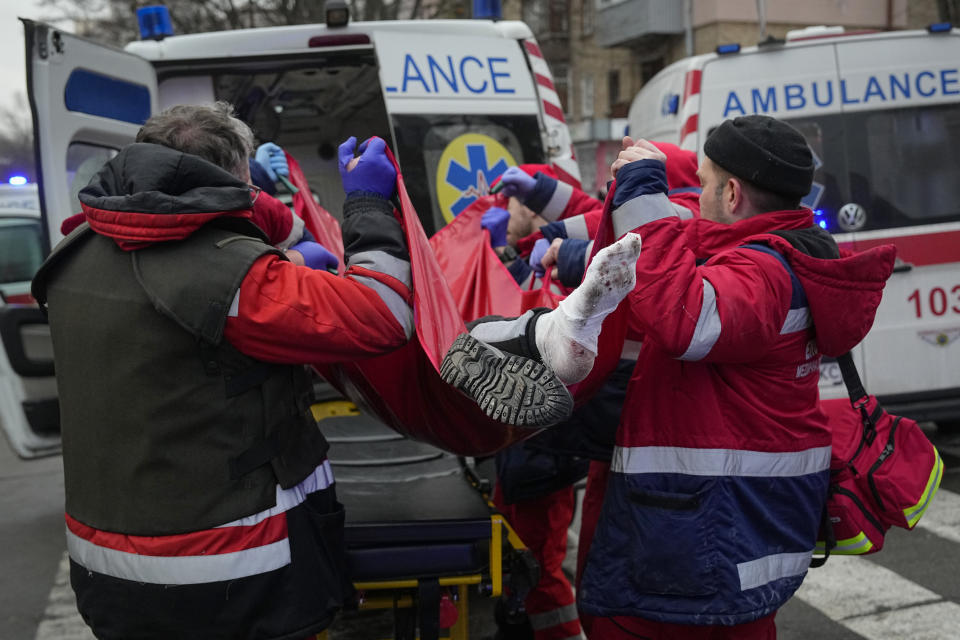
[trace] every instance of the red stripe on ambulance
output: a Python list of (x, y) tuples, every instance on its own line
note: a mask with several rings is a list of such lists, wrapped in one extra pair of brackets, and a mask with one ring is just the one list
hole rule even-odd
[(539, 85), (554, 91), (556, 91), (555, 87), (551, 79), (547, 77), (540, 74), (535, 74), (536, 80)]
[(923, 266), (956, 262), (960, 262), (960, 230), (935, 233), (899, 236), (884, 238), (856, 239), (855, 244), (856, 250), (860, 251), (885, 244), (894, 244), (897, 248), (897, 256), (904, 262), (917, 266)]
[(694, 114), (689, 117), (686, 121), (680, 133), (680, 137), (681, 141), (689, 134), (696, 132), (698, 127), (698, 115)]
[(550, 116), (562, 122), (565, 122), (564, 114), (561, 108), (557, 106), (546, 101), (542, 101), (543, 106), (545, 114)]
[(684, 83), (684, 91), (683, 104), (685, 104), (689, 98), (700, 93), (701, 85), (702, 71), (698, 69), (686, 72)]

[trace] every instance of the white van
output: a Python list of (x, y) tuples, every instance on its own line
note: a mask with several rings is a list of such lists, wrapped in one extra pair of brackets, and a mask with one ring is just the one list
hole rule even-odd
[[(814, 187), (803, 203), (815, 210), (817, 223), (834, 233), (841, 244), (858, 250), (890, 242), (898, 247), (898, 266), (888, 283), (872, 330), (854, 354), (867, 389), (884, 399), (889, 410), (921, 419), (960, 424), (960, 30), (933, 24), (928, 31), (845, 33), (841, 27), (814, 27), (789, 33), (786, 42), (742, 49), (737, 45), (718, 47), (718, 52), (682, 59), (659, 72), (637, 95), (628, 114), (630, 135), (676, 143), (687, 149), (700, 150), (708, 133), (726, 118), (761, 113), (787, 120), (805, 135), (819, 161)], [(825, 397), (840, 397), (844, 391), (837, 364), (825, 361), (821, 368), (821, 389)]]
[(29, 72), (28, 93), (35, 118), (42, 173), (42, 209), (51, 246), (58, 241), (60, 221), (79, 210), (75, 194), (104, 161), (133, 140), (141, 124), (152, 114), (174, 104), (229, 101), (262, 141), (274, 141), (296, 157), (323, 207), (338, 215), (343, 198), (336, 160), (337, 145), (351, 135), (384, 137), (397, 156), (408, 189), (429, 236), (477, 198), (510, 164), (551, 162), (577, 180), (579, 174), (551, 73), (529, 28), (521, 21), (439, 20), (351, 23), (338, 28), (319, 24), (223, 31), (133, 42), (121, 51), (24, 19)]
[(59, 413), (49, 331), (46, 320), (30, 295), (31, 279), (43, 260), (43, 237), (39, 210), (35, 208), (15, 208), (9, 204), (30, 204), (37, 192), (30, 187), (17, 187), (15, 191), (4, 193), (0, 189), (0, 343), (3, 347), (0, 351), (0, 427), (14, 451), (22, 457), (29, 458), (57, 452), (59, 448)]

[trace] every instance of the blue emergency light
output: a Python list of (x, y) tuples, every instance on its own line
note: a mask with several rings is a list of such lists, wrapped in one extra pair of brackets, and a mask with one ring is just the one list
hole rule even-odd
[(828, 224), (825, 219), (821, 218), (826, 212), (822, 209), (815, 209), (814, 212), (816, 224), (823, 229), (828, 229)]
[(935, 23), (928, 25), (927, 29), (929, 33), (939, 33), (950, 32), (952, 29), (952, 23), (948, 22), (943, 22), (939, 23)]
[(497, 20), (502, 19), (502, 8), (500, 0), (473, 0), (473, 19), (488, 19)]
[(721, 44), (716, 47), (716, 53), (719, 55), (738, 53), (740, 51), (741, 47), (739, 43), (732, 43), (730, 44)]
[(14, 175), (9, 178), (8, 183), (13, 186), (24, 186), (27, 182), (27, 177), (19, 175)]
[(139, 7), (136, 12), (141, 38), (143, 40), (151, 39), (156, 40), (161, 40), (168, 36), (172, 36), (174, 32), (168, 7), (161, 5)]

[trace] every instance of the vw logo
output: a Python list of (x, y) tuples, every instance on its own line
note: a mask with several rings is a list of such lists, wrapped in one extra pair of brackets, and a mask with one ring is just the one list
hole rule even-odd
[(865, 209), (861, 205), (854, 203), (849, 203), (841, 207), (837, 215), (838, 226), (845, 231), (856, 231), (862, 228), (866, 224), (867, 216)]

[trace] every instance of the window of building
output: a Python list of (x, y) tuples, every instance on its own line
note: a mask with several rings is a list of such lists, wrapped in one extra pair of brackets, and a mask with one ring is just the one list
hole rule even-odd
[(565, 64), (557, 64), (552, 66), (555, 88), (561, 103), (561, 106), (565, 114), (570, 114), (569, 91), (569, 67)]
[(549, 31), (556, 34), (567, 33), (568, 29), (568, 14), (569, 8), (568, 3), (564, 0), (549, 0)]
[(593, 34), (595, 26), (595, 6), (593, 0), (583, 0), (583, 3), (581, 7), (581, 34), (584, 36), (588, 36)]
[(649, 60), (641, 63), (641, 84), (645, 84), (657, 73), (664, 68), (664, 62), (663, 58), (658, 58), (653, 60)]
[(581, 78), (580, 89), (580, 105), (581, 117), (588, 118), (594, 116), (594, 77), (591, 75), (585, 75)]
[(621, 101), (620, 92), (620, 73), (617, 69), (608, 71), (607, 78), (608, 106), (611, 110)]

